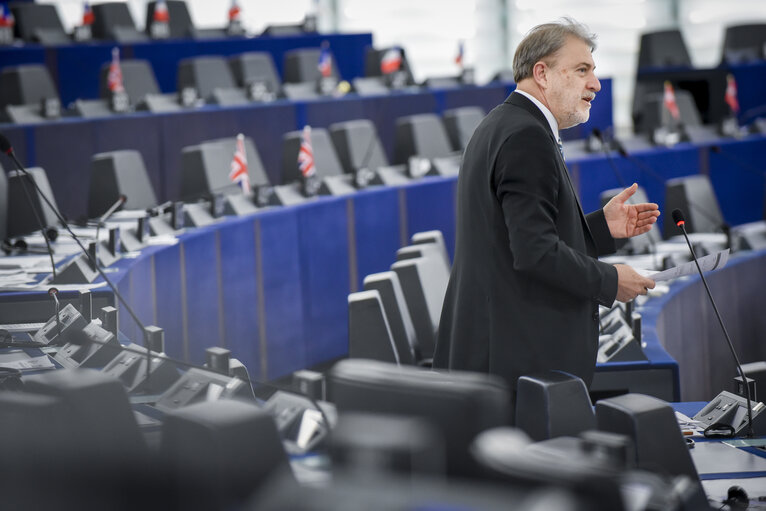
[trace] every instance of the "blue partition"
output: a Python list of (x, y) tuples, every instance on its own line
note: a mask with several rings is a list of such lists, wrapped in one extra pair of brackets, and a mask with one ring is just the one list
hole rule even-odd
[(223, 346), (230, 350), (248, 368), (251, 379), (262, 379), (261, 361), (260, 318), (259, 311), (263, 297), (259, 296), (256, 266), (256, 234), (255, 223), (251, 217), (227, 222), (217, 231), (220, 250), (220, 261), (221, 303), (223, 331)]
[(152, 255), (154, 266), (154, 282), (156, 310), (156, 325), (163, 328), (165, 336), (165, 345), (166, 353), (171, 357), (183, 360), (188, 360), (188, 350), (186, 336), (185, 311), (184, 307), (185, 299), (185, 282), (182, 278), (183, 269), (180, 263), (182, 251), (180, 243), (167, 247), (163, 247)]
[(710, 150), (709, 157), (709, 175), (725, 220), (730, 226), (764, 219), (764, 202), (766, 171), (763, 163), (766, 152), (766, 139), (759, 137), (748, 140), (738, 141), (722, 141), (717, 147), (718, 151)]
[(273, 379), (283, 376), (309, 365), (304, 338), (311, 334), (304, 321), (303, 292), (297, 211), (293, 209), (273, 209), (264, 212), (258, 216), (256, 224), (257, 242), (260, 257), (257, 268), (259, 278), (262, 282), (263, 309), (264, 313), (261, 327), (264, 337), (261, 341), (265, 344), (266, 358), (262, 366), (262, 374), (264, 378)]
[(402, 200), (406, 201), (404, 207), (407, 213), (407, 223), (406, 236), (408, 240), (414, 233), (431, 230), (441, 230), (451, 259), (454, 255), (456, 218), (456, 193), (457, 179), (451, 178), (426, 178), (421, 181), (412, 184), (403, 189), (404, 193)]
[(304, 320), (306, 357), (313, 363), (328, 361), (348, 354), (348, 331), (347, 296), (350, 290), (347, 203), (343, 198), (323, 198), (312, 204), (296, 206)]
[(362, 290), (364, 277), (370, 274), (388, 270), (396, 256), (396, 250), (407, 243), (406, 239), (402, 241), (401, 223), (399, 203), (400, 189), (392, 188), (373, 188), (356, 193), (350, 200), (353, 207), (353, 225), (354, 229), (356, 264), (355, 268), (357, 277), (356, 290)]
[(217, 232), (214, 227), (195, 230), (182, 236), (180, 241), (182, 245), (181, 258), (182, 275), (184, 286), (184, 308), (189, 361), (198, 364), (205, 363), (205, 348), (223, 345), (223, 339), (221, 295), (221, 258)]
[[(129, 287), (127, 297), (132, 308), (144, 326), (155, 324), (156, 320), (156, 309), (153, 273), (153, 261), (151, 257), (142, 256), (132, 263), (127, 283)], [(143, 345), (144, 335), (139, 326), (120, 304), (120, 330), (139, 345)]]

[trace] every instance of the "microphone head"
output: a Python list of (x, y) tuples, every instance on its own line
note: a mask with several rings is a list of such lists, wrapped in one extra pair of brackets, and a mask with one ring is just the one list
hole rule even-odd
[(118, 199), (119, 199), (120, 203), (123, 204), (127, 201), (127, 196), (123, 194), (121, 194)]
[(4, 135), (0, 133), (0, 150), (5, 153), (7, 154), (11, 154), (13, 150), (12, 146), (10, 142)]
[(672, 217), (677, 226), (681, 226), (685, 224), (685, 221), (684, 216), (680, 209), (674, 209), (672, 212)]
[(52, 287), (48, 289), (48, 294), (52, 296), (56, 295), (59, 292), (57, 288), (56, 287)]
[(709, 147), (711, 151), (717, 154), (720, 154), (722, 151), (720, 146), (718, 145), (713, 145)]
[(603, 142), (603, 137), (602, 133), (600, 129), (596, 127), (594, 127), (591, 131), (591, 135)]

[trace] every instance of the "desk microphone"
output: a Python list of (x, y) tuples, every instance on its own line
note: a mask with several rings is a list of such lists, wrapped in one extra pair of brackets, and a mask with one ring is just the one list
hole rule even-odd
[(690, 250), (692, 256), (710, 301), (716, 314), (716, 316), (722, 329), (742, 380), (745, 388), (746, 394), (748, 418), (748, 430), (747, 435), (750, 439), (754, 436), (752, 418), (752, 408), (750, 388), (731, 340), (712, 295), (700, 266), (696, 255), (688, 237), (685, 227), (685, 222), (683, 213), (678, 209), (674, 209), (672, 213), (673, 220), (681, 230)]
[(128, 198), (123, 194), (121, 194), (112, 206), (109, 207), (106, 212), (97, 219), (96, 228), (96, 232), (95, 237), (96, 247), (98, 247), (100, 242), (99, 239), (99, 234), (101, 226), (105, 224), (105, 223), (118, 209), (124, 205)]
[[(43, 192), (35, 180), (30, 177), (30, 180), (33, 184), (38, 194), (53, 212), (61, 224), (65, 228), (76, 243), (89, 262), (90, 266), (95, 269), (117, 298), (144, 334), (144, 344), (147, 345), (147, 338), (148, 334), (145, 327), (132, 308), (123, 297), (117, 288), (98, 264), (94, 257), (84, 246), (80, 240), (71, 229), (68, 223), (61, 213), (56, 209), (50, 200)], [(0, 149), (8, 155), (14, 162), (19, 169), (26, 177), (30, 175), (18, 159), (9, 140), (4, 135), (0, 134)], [(147, 357), (150, 361), (149, 350), (147, 348)], [(55, 267), (53, 274), (55, 279)], [(51, 251), (51, 261), (53, 259)]]

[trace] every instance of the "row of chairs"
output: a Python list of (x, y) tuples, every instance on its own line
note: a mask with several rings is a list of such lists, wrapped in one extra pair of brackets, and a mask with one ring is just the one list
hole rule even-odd
[[(671, 29), (651, 32), (642, 34), (639, 48), (638, 69), (643, 70), (652, 68), (673, 67), (692, 67), (692, 63), (687, 46), (679, 29)], [(722, 63), (735, 63), (762, 60), (766, 59), (766, 23), (750, 23), (748, 24), (734, 25), (726, 27), (722, 49)]]
[[(416, 176), (408, 170), (408, 161), (413, 158), (430, 166), (432, 161), (441, 162), (431, 173), (447, 175), (456, 173), (459, 165), (458, 153), (483, 114), (480, 108), (469, 107), (448, 111), (442, 120), (434, 114), (421, 114), (400, 119), (397, 126), (396, 162), (402, 164), (390, 166), (372, 121), (364, 119), (334, 124), (328, 129), (316, 128), (310, 133), (317, 176), (321, 180), (320, 194), (339, 195), (354, 192), (358, 187), (376, 184), (394, 185), (407, 183)], [(224, 214), (250, 214), (258, 207), (273, 205), (291, 205), (310, 199), (301, 190), (297, 161), (301, 143), (302, 131), (285, 133), (283, 140), (281, 182), (273, 183), (265, 169), (255, 144), (249, 137), (245, 137), (244, 143), (249, 181), (254, 194), (252, 198), (243, 196), (243, 190), (229, 178), (236, 142), (235, 138), (211, 140), (183, 148), (181, 160), (181, 187), (173, 195), (175, 200), (191, 203), (201, 200), (213, 202), (219, 196), (224, 199)], [(122, 195), (128, 197), (123, 209), (141, 210), (153, 208), (159, 204), (141, 154), (134, 150), (121, 150), (93, 155), (87, 213), (88, 218), (98, 218)], [(16, 175), (12, 173), (10, 182), (6, 183), (5, 174), (0, 174), (0, 239), (17, 237), (39, 229)], [(54, 197), (43, 168), (30, 169), (36, 181), (48, 191), (47, 195)], [(57, 226), (54, 214), (40, 205), (46, 226)], [(371, 177), (361, 184), (354, 179), (361, 169), (369, 169)], [(193, 219), (188, 220), (194, 225), (200, 225)], [(205, 219), (214, 221), (209, 214)]]
[[(94, 3), (91, 7), (93, 15), (93, 22), (91, 26), (91, 35), (93, 39), (129, 43), (148, 41), (151, 36), (151, 26), (157, 2), (153, 0), (146, 4), (145, 32), (139, 31), (126, 2), (112, 2)], [(14, 36), (21, 41), (49, 45), (69, 44), (73, 40), (66, 32), (55, 4), (40, 4), (29, 2), (16, 2), (10, 4), (11, 13), (15, 16)], [(166, 0), (168, 15), (168, 38), (182, 38), (205, 39), (230, 37), (230, 32), (225, 29), (202, 29), (195, 27), (186, 3), (182, 0)], [(264, 35), (293, 35), (313, 30), (304, 24), (288, 26), (270, 26), (264, 31)]]
[(433, 357), (442, 306), (449, 278), (451, 264), (442, 233), (438, 231), (427, 231), (413, 234), (410, 245), (398, 250), (390, 271), (372, 274), (365, 277), (363, 283), (364, 290), (348, 295), (349, 347), (349, 357), (378, 360), (403, 365), (430, 366)]

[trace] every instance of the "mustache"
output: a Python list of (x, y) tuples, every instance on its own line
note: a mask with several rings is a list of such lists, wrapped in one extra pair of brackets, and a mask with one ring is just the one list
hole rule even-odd
[(592, 101), (595, 99), (596, 95), (596, 93), (592, 92), (586, 92), (582, 97), (582, 99), (586, 99), (587, 100)]

